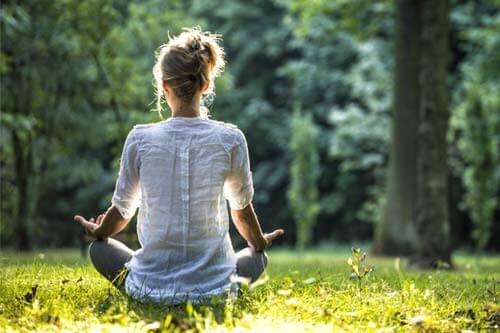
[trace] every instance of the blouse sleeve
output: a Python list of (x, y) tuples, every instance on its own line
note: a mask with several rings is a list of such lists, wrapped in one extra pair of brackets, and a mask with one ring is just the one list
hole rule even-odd
[(139, 207), (141, 194), (140, 190), (139, 175), (139, 170), (140, 164), (138, 156), (138, 141), (135, 129), (133, 129), (128, 135), (124, 145), (120, 163), (120, 168), (112, 200), (112, 205), (116, 207), (124, 219), (128, 219), (132, 218), (136, 211), (137, 207)]
[(247, 143), (244, 134), (238, 129), (238, 134), (235, 140), (235, 144), (231, 150), (231, 164), (230, 171), (225, 181), (224, 188), (224, 196), (229, 202), (231, 209), (241, 210), (250, 204), (252, 200), (254, 192), (252, 176), (250, 169), (249, 157)]

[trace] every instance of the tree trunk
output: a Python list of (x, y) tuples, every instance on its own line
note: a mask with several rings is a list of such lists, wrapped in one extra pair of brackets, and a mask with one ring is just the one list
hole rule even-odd
[(417, 187), (417, 134), (419, 103), (419, 84), (418, 80), (419, 58), (419, 18), (417, 14), (419, 10), (419, 0), (399, 0), (396, 4), (396, 64), (394, 84), (394, 107), (392, 117), (392, 138), (390, 151), (387, 192), (387, 204), (385, 216), (377, 227), (375, 242), (375, 252), (383, 254), (406, 255), (415, 253), (418, 243), (415, 226)]
[(416, 226), (420, 240), (417, 255), (411, 262), (418, 266), (436, 266), (441, 261), (450, 263), (450, 240), (448, 208), (448, 196), (447, 143), (446, 138), (449, 116), (447, 97), (448, 25), (448, 5), (447, 0), (421, 0), (420, 18), (421, 22), (420, 37), (420, 53), (419, 72), (420, 94), (418, 140), (419, 152), (417, 162), (417, 177), (419, 181), (417, 189), (417, 207)]
[(15, 131), (12, 131), (12, 141), (15, 157), (15, 179), (17, 191), (17, 207), (15, 216), (16, 218), (14, 232), (16, 239), (16, 246), (19, 251), (28, 251), (32, 249), (32, 228), (31, 224), (32, 218), (32, 196), (30, 183), (32, 166), (32, 152), (29, 143), (23, 141)]
[(392, 135), (388, 179), (386, 216), (378, 226), (375, 238), (375, 251), (383, 254), (412, 255), (411, 265), (421, 267), (436, 266), (440, 261), (450, 263), (450, 249), (448, 211), (446, 135), (449, 115), (447, 103), (448, 0), (397, 0), (396, 62), (394, 106)]

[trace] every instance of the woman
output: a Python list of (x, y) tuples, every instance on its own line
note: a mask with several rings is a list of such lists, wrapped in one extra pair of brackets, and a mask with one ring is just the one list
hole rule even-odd
[[(215, 78), (223, 71), (224, 53), (219, 44), (218, 36), (195, 29), (186, 30), (159, 48), (153, 72), (157, 89), (157, 103), (160, 111), (162, 99), (167, 102), (171, 111), (171, 118), (154, 124), (137, 125), (130, 131), (124, 145), (119, 174), (112, 200), (112, 206), (95, 220), (75, 215), (75, 220), (83, 226), (88, 234), (96, 239), (89, 247), (90, 257), (96, 269), (107, 278), (119, 285), (118, 277), (126, 274), (124, 286), (127, 293), (136, 298), (174, 303), (203, 301), (215, 296), (233, 295), (237, 288), (234, 277), (255, 281), (265, 268), (267, 257), (263, 251), (277, 237), (285, 233), (281, 228), (269, 234), (263, 234), (251, 202), (254, 193), (247, 146), (244, 135), (236, 126), (208, 119), (206, 109), (200, 106), (203, 95), (212, 90)], [(133, 251), (120, 242), (109, 237), (123, 230), (134, 215), (139, 206), (137, 231), (141, 249)], [(235, 254), (229, 237), (226, 198), (229, 202), (232, 217), (237, 230), (248, 243), (247, 248)]]

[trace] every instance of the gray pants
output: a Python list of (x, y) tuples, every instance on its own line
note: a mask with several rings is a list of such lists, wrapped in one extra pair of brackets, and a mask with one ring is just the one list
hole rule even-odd
[[(93, 264), (97, 271), (113, 283), (117, 288), (122, 288), (127, 272), (124, 264), (130, 260), (134, 252), (124, 244), (117, 240), (110, 238), (103, 240), (97, 240), (92, 242), (89, 247), (89, 255)], [(249, 279), (251, 283), (256, 280), (262, 273), (267, 265), (268, 259), (266, 252), (257, 252), (248, 247), (236, 253), (237, 262), (236, 266), (237, 276)]]

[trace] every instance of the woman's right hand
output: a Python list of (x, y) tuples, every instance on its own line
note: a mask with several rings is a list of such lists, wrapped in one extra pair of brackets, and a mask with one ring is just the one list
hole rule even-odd
[(263, 233), (254, 210), (252, 202), (244, 208), (240, 210), (231, 209), (231, 215), (236, 228), (240, 234), (247, 242), (248, 246), (258, 252), (263, 251), (278, 237), (284, 234), (284, 229), (277, 229), (270, 233)]
[(87, 235), (95, 238), (99, 238), (99, 235), (97, 234), (97, 230), (102, 223), (102, 221), (105, 215), (104, 214), (100, 214), (95, 221), (93, 217), (88, 220), (83, 217), (79, 215), (74, 216), (74, 220), (82, 225)]

